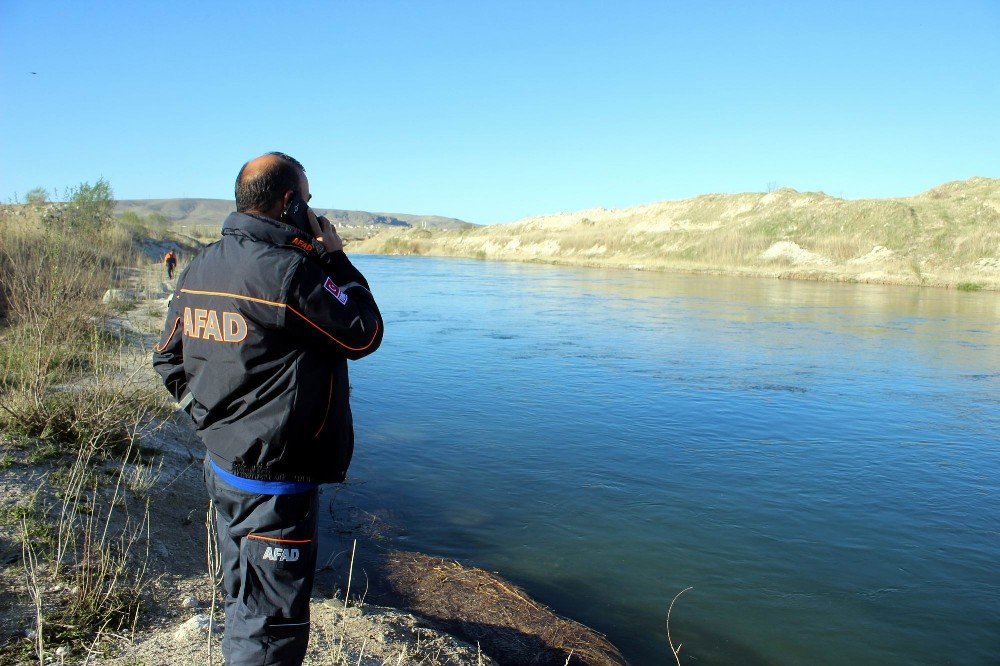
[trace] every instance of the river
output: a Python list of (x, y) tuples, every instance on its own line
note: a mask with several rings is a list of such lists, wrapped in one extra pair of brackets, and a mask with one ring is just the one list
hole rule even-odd
[(499, 572), (551, 607), (608, 635), (635, 666), (672, 663), (663, 624), (671, 597), (690, 586), (675, 607), (670, 631), (690, 663), (765, 664), (996, 664), (1000, 656), (1000, 295), (917, 288), (665, 274), (449, 259), (358, 255), (354, 260), (370, 279), (387, 324), (381, 351), (351, 366), (357, 449), (343, 499), (390, 522), (388, 547), (421, 551)]

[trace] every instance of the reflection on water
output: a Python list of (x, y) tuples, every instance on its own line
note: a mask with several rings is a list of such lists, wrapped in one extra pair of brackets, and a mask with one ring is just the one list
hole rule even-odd
[(884, 286), (736, 279), (437, 259), (358, 257), (382, 305), (388, 332), (382, 351), (352, 367), (358, 445), (351, 477), (365, 480), (342, 491), (344, 502), (392, 512), (401, 530), (392, 545), (432, 553), (501, 572), (553, 607), (608, 634), (635, 664), (667, 664), (663, 619), (673, 594), (694, 585), (675, 610), (672, 628), (689, 658), (705, 663), (991, 663), (1000, 652), (1000, 598), (995, 571), (1000, 551), (996, 482), (1000, 464), (1000, 296)]

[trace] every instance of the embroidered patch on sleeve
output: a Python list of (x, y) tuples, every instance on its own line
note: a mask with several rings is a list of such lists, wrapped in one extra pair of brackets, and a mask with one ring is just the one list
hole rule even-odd
[(338, 300), (342, 305), (346, 305), (348, 300), (347, 294), (341, 291), (339, 287), (328, 277), (323, 284), (324, 288)]

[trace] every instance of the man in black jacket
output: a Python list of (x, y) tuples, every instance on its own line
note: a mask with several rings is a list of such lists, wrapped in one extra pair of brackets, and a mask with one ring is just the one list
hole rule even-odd
[[(153, 365), (172, 394), (189, 412), (207, 449), (205, 477), (218, 522), (217, 541), (222, 562), (226, 617), (223, 651), (227, 664), (287, 666), (303, 662), (309, 633), (309, 602), (316, 560), (318, 484), (343, 481), (351, 459), (354, 439), (347, 363), (376, 351), (383, 337), (383, 322), (366, 280), (344, 254), (341, 240), (326, 218), (316, 216), (304, 205), (310, 198), (308, 179), (300, 163), (282, 153), (268, 153), (243, 165), (236, 182), (236, 211), (224, 221), (221, 240), (204, 249), (181, 275), (169, 307), (163, 338), (153, 354)], [(297, 205), (307, 215), (294, 216)]]

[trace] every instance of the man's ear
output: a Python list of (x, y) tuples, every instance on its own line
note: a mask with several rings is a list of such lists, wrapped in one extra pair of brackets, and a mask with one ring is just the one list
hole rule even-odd
[(282, 212), (286, 207), (287, 208), (291, 201), (295, 195), (295, 190), (289, 190), (285, 192), (285, 193), (282, 199), (282, 203), (281, 208)]

